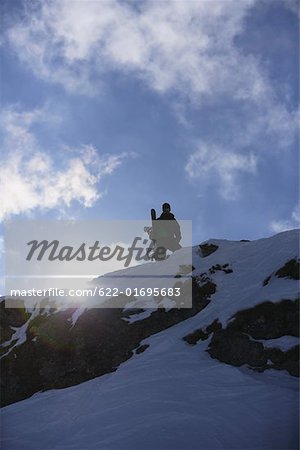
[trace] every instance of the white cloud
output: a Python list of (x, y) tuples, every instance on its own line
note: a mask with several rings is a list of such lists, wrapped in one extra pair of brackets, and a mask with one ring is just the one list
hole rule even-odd
[(197, 151), (191, 154), (185, 167), (186, 173), (191, 180), (195, 179), (203, 183), (212, 185), (216, 183), (219, 189), (219, 192), (224, 199), (231, 200), (236, 199), (239, 195), (239, 178), (240, 174), (255, 174), (256, 170), (257, 160), (253, 154), (248, 155), (244, 155), (228, 151), (213, 145), (208, 146), (206, 143), (200, 143)]
[(300, 223), (300, 205), (298, 204), (294, 209), (292, 213), (292, 220), (297, 221), (295, 222)]
[(28, 10), (25, 19), (8, 30), (8, 38), (20, 57), (40, 78), (63, 84), (67, 89), (76, 90), (80, 87), (87, 92), (91, 87), (90, 73), (95, 69), (100, 73), (109, 69), (117, 69), (130, 72), (134, 71), (138, 76), (146, 80), (151, 87), (162, 92), (175, 88), (183, 92), (191, 98), (225, 93), (250, 97), (258, 94), (257, 85), (262, 82), (258, 80), (254, 85), (247, 71), (248, 61), (244, 60), (242, 65), (240, 56), (232, 42), (241, 30), (244, 17), (256, 0), (216, 2), (190, 1), (141, 2), (137, 7), (132, 4), (113, 0), (97, 2), (59, 0), (43, 3)]
[(112, 174), (128, 154), (124, 152), (118, 155), (106, 155), (100, 156), (96, 149), (91, 145), (84, 145), (77, 149), (67, 148), (57, 149), (58, 153), (55, 157), (41, 149), (37, 138), (31, 127), (44, 118), (41, 110), (36, 110), (29, 112), (24, 112), (11, 108), (2, 112), (0, 117), (2, 125), (1, 133), (3, 138), (2, 160), (0, 166), (0, 181), (2, 188), (0, 192), (0, 220), (8, 217), (13, 214), (29, 212), (36, 208), (45, 209), (55, 208), (60, 209), (69, 207), (75, 200), (85, 207), (91, 206), (101, 195), (99, 188), (99, 182), (104, 176)]
[[(294, 132), (295, 124), (288, 125), (290, 116), (287, 110), (280, 104), (260, 63), (253, 55), (244, 55), (234, 42), (243, 31), (245, 17), (258, 0), (194, 1), (176, 1), (128, 3), (115, 1), (78, 1), (55, 0), (36, 4), (28, 10), (23, 20), (7, 29), (8, 40), (22, 61), (29, 66), (42, 79), (64, 85), (66, 89), (76, 92), (92, 93), (101, 83), (101, 75), (109, 70), (120, 70), (143, 79), (153, 89), (162, 93), (175, 90), (198, 105), (204, 99), (219, 99), (222, 94), (238, 102), (251, 102), (259, 118), (255, 123), (265, 129), (269, 127), (273, 132), (285, 134)], [(96, 84), (92, 81), (97, 73)], [(281, 119), (285, 115), (283, 128)]]
[[(219, 192), (226, 198), (233, 198), (239, 173), (254, 173), (258, 152), (262, 149), (273, 152), (288, 149), (297, 136), (299, 115), (293, 108), (281, 101), (261, 59), (253, 54), (244, 54), (241, 46), (237, 46), (237, 39), (246, 32), (245, 20), (260, 0), (189, 1), (179, 0), (128, 2), (114, 0), (88, 1), (51, 0), (37, 3), (25, 3), (27, 10), (19, 22), (14, 21), (6, 31), (6, 38), (22, 62), (26, 65), (40, 78), (48, 82), (59, 83), (69, 91), (76, 93), (92, 94), (101, 87), (108, 72), (117, 71), (136, 77), (160, 94), (177, 93), (173, 98), (173, 109), (180, 123), (188, 128), (185, 111), (191, 104), (205, 113), (205, 105), (215, 104), (217, 109), (220, 101), (231, 106), (224, 114), (223, 120), (231, 137), (230, 150), (224, 157), (221, 151), (212, 150), (212, 154), (218, 154), (218, 163), (210, 168), (210, 174), (216, 173), (223, 189)], [(196, 167), (201, 155), (198, 151), (190, 156), (186, 167)], [(288, 8), (295, 9), (296, 2), (292, 0), (284, 0)], [(217, 148), (221, 139), (216, 136), (214, 143)], [(253, 149), (246, 154), (246, 147)], [(111, 160), (111, 167), (118, 163)], [(194, 173), (196, 169), (192, 169), (188, 172)]]
[(273, 232), (280, 233), (278, 232), (286, 231), (291, 229), (300, 228), (300, 205), (298, 204), (294, 209), (291, 214), (290, 218), (286, 220), (280, 220), (272, 221), (270, 225), (270, 230)]

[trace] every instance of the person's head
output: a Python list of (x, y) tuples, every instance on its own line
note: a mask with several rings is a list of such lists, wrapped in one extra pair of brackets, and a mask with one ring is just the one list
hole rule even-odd
[(169, 203), (164, 203), (162, 206), (162, 211), (165, 212), (169, 212), (171, 211), (171, 207)]

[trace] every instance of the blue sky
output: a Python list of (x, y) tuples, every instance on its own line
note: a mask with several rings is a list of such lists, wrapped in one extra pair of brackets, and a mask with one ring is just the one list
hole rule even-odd
[(254, 239), (299, 226), (298, 185), (298, 51), (298, 1), (289, 0), (103, 1), (2, 1), (1, 74), (1, 181), (0, 218), (31, 217), (38, 218), (147, 219), (153, 206), (159, 211), (162, 202), (169, 201), (178, 219), (193, 220), (193, 239), (195, 244), (210, 238)]

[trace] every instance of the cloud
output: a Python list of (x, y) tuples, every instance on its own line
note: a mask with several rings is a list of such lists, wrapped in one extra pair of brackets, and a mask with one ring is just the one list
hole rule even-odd
[(282, 220), (272, 221), (270, 225), (270, 230), (273, 232), (280, 233), (278, 232), (286, 231), (291, 229), (300, 228), (300, 205), (298, 204), (294, 209), (291, 214), (290, 218), (286, 220)]
[[(253, 106), (256, 115), (251, 117), (256, 124), (254, 128), (269, 128), (275, 133), (292, 133), (295, 128), (294, 122), (288, 127), (290, 114), (277, 99), (260, 61), (252, 55), (245, 55), (235, 41), (244, 32), (244, 20), (258, 0), (195, 1), (123, 2), (114, 0), (97, 2), (53, 0), (39, 3), (25, 3), (27, 9), (24, 16), (18, 23), (14, 22), (6, 31), (7, 40), (24, 64), (28, 65), (38, 77), (47, 81), (61, 84), (68, 90), (73, 92), (92, 93), (101, 85), (103, 76), (109, 71), (116, 70), (140, 78), (154, 90), (161, 93), (176, 92), (198, 106), (204, 101), (219, 100), (222, 95), (236, 102), (249, 103)], [(278, 119), (284, 115), (284, 126)]]
[[(242, 45), (237, 44), (241, 36), (247, 37), (246, 20), (261, 0), (194, 1), (178, 0), (131, 2), (112, 0), (84, 1), (52, 0), (41, 2), (25, 2), (25, 11), (19, 21), (14, 20), (5, 30), (5, 38), (9, 48), (15, 51), (22, 63), (31, 69), (35, 75), (46, 82), (61, 84), (68, 92), (92, 95), (109, 80), (108, 73), (117, 72), (139, 79), (158, 94), (172, 96), (171, 105), (180, 124), (189, 130), (189, 123), (184, 114), (191, 106), (205, 115), (209, 107), (212, 122), (220, 120), (218, 112), (222, 115), (222, 132), (214, 137), (212, 157), (218, 160), (209, 170), (211, 175), (216, 174), (221, 187), (220, 192), (224, 198), (233, 198), (240, 173), (254, 173), (260, 152), (267, 151), (279, 154), (289, 149), (297, 137), (299, 114), (288, 100), (288, 95), (283, 101), (277, 92), (277, 87), (268, 74), (268, 65), (259, 53), (244, 53)], [(198, 151), (190, 155), (187, 164), (187, 172), (193, 174), (198, 171), (202, 153)], [(296, 1), (277, 2), (295, 11)], [(218, 150), (226, 137), (231, 152)], [(265, 8), (272, 8), (272, 2), (265, 2)]]
[(44, 119), (42, 110), (22, 111), (11, 108), (2, 112), (0, 117), (2, 126), (0, 131), (3, 139), (2, 160), (0, 167), (0, 181), (2, 188), (0, 194), (0, 221), (14, 214), (18, 214), (32, 211), (37, 208), (42, 209), (62, 208), (69, 207), (75, 201), (86, 207), (91, 207), (102, 194), (99, 188), (99, 183), (103, 177), (112, 174), (129, 154), (124, 152), (118, 155), (107, 155), (99, 156), (99, 152), (91, 145), (83, 145), (78, 148), (62, 147), (58, 149), (55, 157), (41, 147), (36, 134), (32, 129), (35, 124)]
[[(223, 93), (240, 97), (253, 97), (259, 95), (264, 88), (263, 79), (251, 60), (242, 58), (234, 44), (234, 39), (241, 31), (244, 18), (256, 0), (216, 2), (178, 1), (152, 2), (146, 1), (138, 4), (114, 1), (89, 2), (81, 1), (71, 2), (58, 0), (31, 5), (26, 3), (27, 11), (24, 18), (18, 24), (14, 23), (7, 31), (8, 40), (22, 61), (29, 65), (38, 77), (50, 81), (63, 84), (68, 90), (77, 91), (79, 87), (86, 92), (92, 89), (92, 73), (95, 69), (100, 75), (108, 70), (120, 70), (133, 73), (158, 92), (165, 92), (174, 89), (181, 91), (191, 99), (214, 96)], [(251, 77), (255, 74), (255, 82)]]
[(253, 154), (245, 155), (227, 151), (214, 145), (208, 145), (200, 142), (198, 150), (191, 154), (185, 167), (185, 170), (190, 180), (197, 180), (208, 185), (217, 184), (220, 195), (227, 200), (233, 200), (237, 198), (240, 190), (239, 183), (239, 178), (240, 174), (256, 174), (257, 159)]

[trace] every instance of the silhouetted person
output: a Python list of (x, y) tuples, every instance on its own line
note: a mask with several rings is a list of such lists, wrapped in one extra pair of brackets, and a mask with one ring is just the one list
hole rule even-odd
[(155, 230), (157, 253), (157, 259), (166, 259), (166, 251), (169, 250), (173, 252), (181, 248), (181, 246), (179, 243), (181, 239), (181, 233), (179, 224), (175, 218), (174, 214), (171, 211), (171, 207), (169, 203), (164, 203), (162, 206), (162, 212), (160, 216), (156, 221), (167, 221), (165, 222), (156, 222), (155, 226)]

